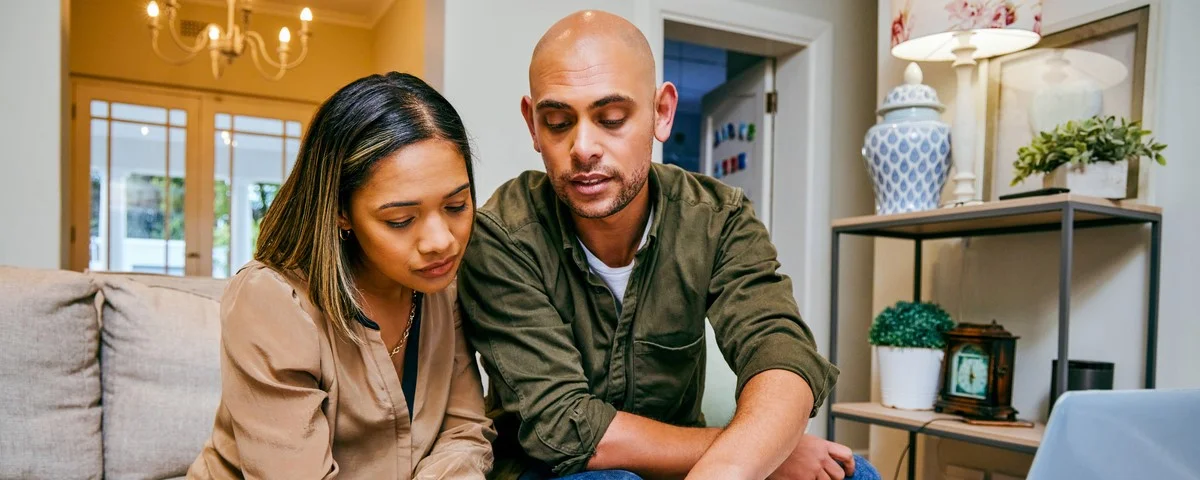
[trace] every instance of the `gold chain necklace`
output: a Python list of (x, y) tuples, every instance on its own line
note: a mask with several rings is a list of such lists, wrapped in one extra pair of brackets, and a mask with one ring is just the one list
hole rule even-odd
[(410, 313), (407, 325), (403, 333), (400, 343), (391, 350), (389, 357), (392, 358), (404, 348), (408, 339), (415, 316), (417, 303), (417, 291), (414, 290), (410, 309)]

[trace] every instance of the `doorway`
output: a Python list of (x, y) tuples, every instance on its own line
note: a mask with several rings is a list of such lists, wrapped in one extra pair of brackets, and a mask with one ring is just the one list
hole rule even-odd
[(259, 222), (296, 160), (302, 136), (315, 105), (217, 94), (90, 79), (74, 79), (70, 269), (78, 270), (149, 273), (227, 278), (252, 258)]
[(671, 139), (663, 144), (663, 163), (675, 165), (692, 172), (712, 174), (703, 169), (703, 163), (705, 131), (702, 127), (703, 121), (702, 103), (705, 96), (737, 77), (748, 69), (768, 60), (766, 57), (727, 49), (667, 38), (664, 42), (663, 53), (663, 80), (671, 82), (678, 88), (679, 102), (675, 117)]

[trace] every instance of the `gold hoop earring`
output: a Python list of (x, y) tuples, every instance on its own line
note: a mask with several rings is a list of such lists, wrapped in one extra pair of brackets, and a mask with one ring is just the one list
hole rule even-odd
[(351, 234), (351, 230), (347, 229), (348, 230), (340, 230), (339, 235), (340, 239), (343, 241), (347, 240), (350, 236)]

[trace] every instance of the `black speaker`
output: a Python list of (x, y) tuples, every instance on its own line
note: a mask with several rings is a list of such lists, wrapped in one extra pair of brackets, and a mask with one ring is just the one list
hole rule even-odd
[[(1112, 390), (1115, 364), (1109, 362), (1078, 360), (1069, 360), (1066, 391), (1081, 390)], [(1050, 388), (1050, 408), (1051, 412), (1057, 399), (1054, 388), (1057, 382), (1058, 370), (1058, 359), (1053, 359), (1052, 364), (1052, 374)]]

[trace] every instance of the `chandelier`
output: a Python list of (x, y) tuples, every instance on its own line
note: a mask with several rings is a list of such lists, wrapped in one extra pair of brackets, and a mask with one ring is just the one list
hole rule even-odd
[(167, 23), (166, 28), (177, 47), (185, 52), (184, 58), (178, 59), (169, 58), (160, 51), (158, 40), (161, 28), (159, 24), (160, 9), (157, 1), (150, 1), (146, 7), (151, 35), (151, 45), (155, 54), (169, 64), (180, 65), (188, 63), (205, 48), (209, 50), (213, 77), (220, 79), (226, 67), (248, 50), (256, 68), (262, 76), (270, 80), (279, 80), (290, 70), (296, 67), (304, 60), (308, 50), (309, 26), (313, 19), (312, 11), (306, 7), (300, 13), (301, 26), (299, 31), (300, 53), (293, 59), (289, 59), (291, 34), (287, 27), (281, 28), (278, 37), (277, 60), (270, 55), (265, 40), (257, 33), (249, 29), (252, 8), (250, 0), (227, 0), (227, 20), (224, 30), (219, 25), (211, 23), (194, 36), (191, 46), (185, 43), (178, 27), (177, 13), (179, 9), (178, 0), (165, 0)]

